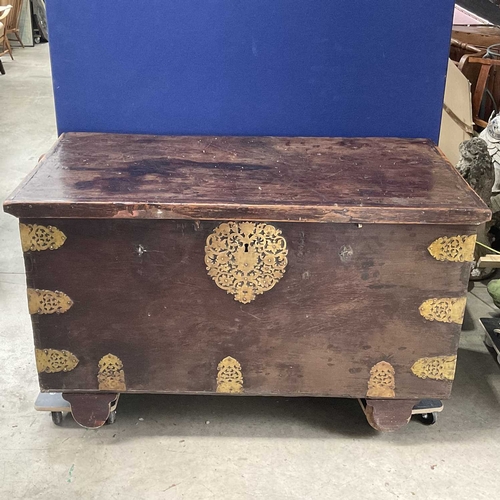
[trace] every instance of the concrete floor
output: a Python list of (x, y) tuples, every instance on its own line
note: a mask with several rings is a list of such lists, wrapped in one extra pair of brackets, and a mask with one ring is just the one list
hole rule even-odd
[[(498, 498), (498, 480), (500, 468), (500, 368), (484, 347), (478, 317), (499, 315), (482, 285), (477, 283), (469, 296), (453, 394), (435, 426), (425, 427), (416, 419), (398, 433), (380, 434), (370, 428), (355, 400), (161, 396), (122, 396), (116, 423), (96, 431), (84, 430), (67, 418), (59, 429), (52, 424), (48, 414), (35, 412), (32, 406), (38, 392), (31, 329), (25, 294), (24, 272), (16, 218), (1, 213), (0, 224), (0, 498), (52, 499), (56, 497), (135, 499), (325, 499), (471, 499)], [(47, 45), (15, 50), (15, 62), (3, 57), (7, 75), (0, 77), (1, 114), (0, 127), (0, 198), (4, 199), (36, 164), (37, 158), (51, 146), (56, 136)]]

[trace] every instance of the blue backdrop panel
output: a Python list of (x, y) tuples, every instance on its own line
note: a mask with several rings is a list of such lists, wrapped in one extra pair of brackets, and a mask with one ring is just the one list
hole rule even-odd
[(48, 0), (50, 43), (58, 126), (60, 131), (88, 131), (168, 134), (351, 136), (389, 136), (438, 138), (452, 19), (453, 0), (56, 0)]

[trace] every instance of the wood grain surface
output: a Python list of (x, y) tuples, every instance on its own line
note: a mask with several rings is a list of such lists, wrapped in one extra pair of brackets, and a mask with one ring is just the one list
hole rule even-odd
[(80, 394), (64, 393), (63, 398), (71, 404), (71, 412), (74, 420), (83, 427), (91, 429), (95, 429), (103, 426), (108, 418), (111, 410), (111, 404), (117, 399), (118, 394), (107, 393), (89, 394)]
[(389, 432), (395, 431), (406, 425), (409, 421), (412, 415), (413, 406), (418, 403), (418, 400), (366, 400), (364, 411), (368, 422), (375, 430)]
[(13, 195), (4, 204), (5, 211), (19, 217), (34, 217), (154, 219), (237, 220), (381, 223), (444, 224), (478, 224), (491, 218), (489, 210), (429, 140), (417, 139), (373, 138), (344, 139), (340, 138), (234, 137), (172, 137), (83, 133), (68, 133), (63, 136)]
[(440, 262), (428, 253), (427, 246), (439, 237), (472, 233), (471, 226), (417, 225), (275, 223), (287, 241), (288, 263), (285, 274), (275, 287), (248, 304), (241, 304), (217, 286), (206, 271), (204, 260), (205, 240), (219, 222), (148, 220), (26, 220), (22, 222), (51, 224), (64, 232), (68, 239), (57, 251), (25, 252), (28, 287), (63, 291), (75, 302), (65, 314), (32, 315), (36, 348), (66, 349), (78, 357), (79, 365), (69, 373), (40, 373), (41, 388), (46, 391), (92, 392), (98, 390), (98, 361), (110, 352), (122, 361), (127, 392), (216, 393), (217, 364), (229, 355), (239, 362), (243, 378), (243, 394), (308, 395), (366, 397), (371, 367), (384, 360), (394, 367), (395, 399), (444, 398), (450, 394), (452, 381), (421, 379), (413, 374), (410, 367), (421, 357), (455, 355), (461, 325), (427, 320), (419, 313), (419, 305), (431, 297), (464, 297), (469, 275), (470, 263)]

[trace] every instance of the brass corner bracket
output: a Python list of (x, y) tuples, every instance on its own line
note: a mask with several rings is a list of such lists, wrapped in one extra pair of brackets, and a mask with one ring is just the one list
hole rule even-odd
[(37, 370), (40, 373), (50, 373), (67, 372), (73, 370), (78, 365), (79, 361), (77, 357), (67, 350), (45, 349), (36, 349), (35, 351)]
[(59, 248), (63, 245), (67, 238), (65, 234), (54, 226), (45, 226), (34, 224), (26, 224), (20, 223), (20, 231), (22, 248), (23, 252), (33, 251), (54, 250)]
[(27, 293), (29, 310), (30, 314), (52, 314), (54, 313), (59, 314), (64, 313), (72, 307), (73, 302), (65, 293), (58, 291), (43, 290), (28, 288)]
[(462, 324), (466, 303), (466, 297), (461, 297), (459, 298), (432, 298), (425, 301), (420, 305), (419, 310), (420, 313), (426, 320), (450, 323)]
[(413, 374), (420, 378), (425, 379), (427, 378), (435, 380), (453, 380), (455, 374), (457, 355), (453, 355), (451, 356), (447, 356), (427, 357), (418, 359), (413, 365), (411, 369)]
[(431, 256), (440, 261), (461, 262), (474, 261), (474, 253), (476, 238), (476, 234), (472, 235), (460, 235), (449, 237), (445, 236), (437, 239), (427, 248)]

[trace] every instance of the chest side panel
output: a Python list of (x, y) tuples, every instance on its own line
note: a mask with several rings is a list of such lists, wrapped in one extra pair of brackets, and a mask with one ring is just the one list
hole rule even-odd
[(43, 390), (109, 390), (114, 382), (127, 391), (190, 393), (241, 392), (248, 394), (315, 395), (365, 397), (370, 390), (373, 395), (404, 398), (446, 397), (450, 391), (463, 307), (470, 266), (468, 262), (452, 261), (434, 248), (432, 256), (428, 247), (442, 237), (467, 236), (473, 233), (472, 227), (282, 223), (271, 223), (282, 232), (288, 251), (286, 269), (276, 285), (246, 304), (222, 290), (208, 274), (205, 261), (206, 240), (221, 222), (188, 222), (160, 220), (27, 220), (22, 223), (57, 227), (66, 237), (58, 249), (42, 251), (25, 249), (28, 289), (62, 292), (70, 301), (60, 313), (40, 314), (34, 307), (32, 316), (36, 348), (41, 350), (41, 366), (51, 354), (50, 349), (72, 353), (79, 362), (66, 371), (40, 372), (40, 383)]

